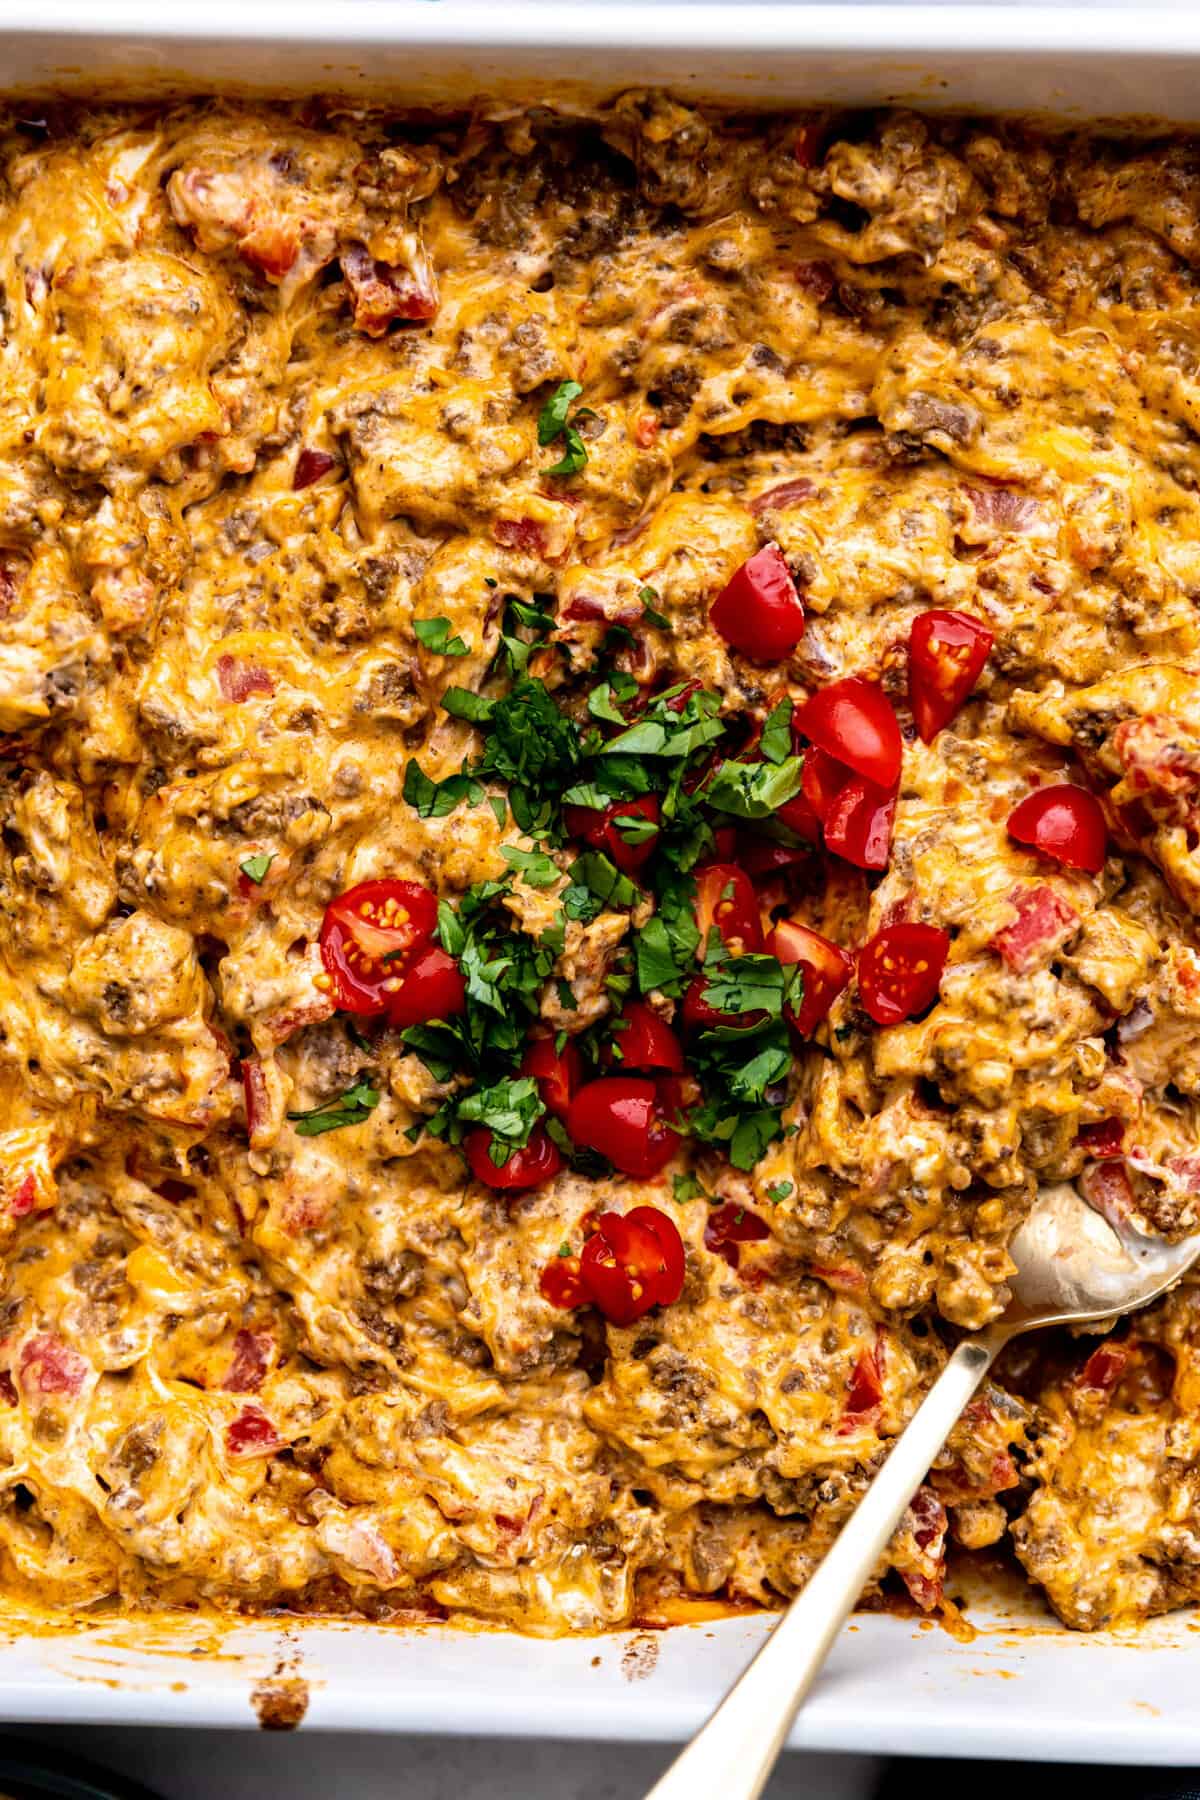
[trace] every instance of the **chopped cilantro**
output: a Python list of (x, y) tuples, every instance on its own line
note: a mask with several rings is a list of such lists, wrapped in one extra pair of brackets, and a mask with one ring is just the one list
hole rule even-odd
[(641, 897), (639, 890), (630, 878), (619, 871), (614, 863), (600, 851), (587, 850), (571, 865), (570, 872), (573, 884), (584, 888), (603, 903), (615, 907), (633, 907)]
[(379, 1103), (380, 1091), (372, 1087), (364, 1075), (360, 1075), (356, 1083), (336, 1099), (309, 1110), (288, 1113), (289, 1120), (293, 1121), (298, 1135), (313, 1136), (359, 1123), (366, 1119)]
[(414, 619), (413, 624), (414, 633), (422, 645), (435, 654), (453, 656), (464, 656), (469, 654), (469, 647), (460, 635), (451, 636), (451, 621), (446, 616), (438, 616), (426, 619)]
[(768, 1199), (774, 1203), (779, 1203), (786, 1199), (792, 1194), (794, 1186), (793, 1182), (785, 1180), (769, 1185), (765, 1191)]
[(568, 1258), (572, 1256), (574, 1252), (570, 1243), (565, 1241), (560, 1244), (557, 1254), (560, 1258)]
[(422, 818), (438, 818), (447, 816), (465, 799), (476, 805), (483, 797), (483, 789), (465, 768), (437, 783), (428, 777), (413, 758), (406, 763), (403, 784), (403, 797)]
[(560, 878), (560, 871), (549, 856), (545, 852), (523, 850), (515, 845), (501, 845), (501, 855), (529, 886), (538, 889), (551, 886)]
[(750, 762), (726, 761), (719, 766), (704, 787), (702, 797), (707, 804), (720, 811), (748, 820), (767, 819), (800, 791), (803, 765), (803, 757), (789, 755), (776, 764), (769, 761)]
[(677, 997), (695, 972), (695, 958), (700, 945), (700, 935), (695, 919), (695, 884), (690, 876), (667, 869), (656, 874), (657, 905), (655, 914), (635, 933), (633, 944), (638, 983), (643, 994), (658, 990)]
[(457, 686), (450, 686), (442, 695), (441, 703), (443, 710), (452, 716), (474, 723), (485, 724), (491, 719), (494, 702), (470, 690)]
[(777, 765), (783, 763), (792, 752), (791, 722), (793, 709), (790, 699), (785, 699), (774, 708), (768, 717), (762, 732), (759, 747), (766, 762)]
[(275, 853), (262, 852), (250, 856), (239, 864), (240, 872), (258, 886), (263, 882), (275, 858)]
[(483, 1127), (491, 1131), (493, 1139), (489, 1153), (496, 1166), (503, 1164), (513, 1152), (526, 1144), (534, 1127), (545, 1114), (546, 1109), (539, 1095), (536, 1080), (531, 1076), (503, 1077), (488, 1085), (474, 1087), (457, 1102), (456, 1123), (464, 1127)]
[(644, 618), (651, 625), (661, 629), (670, 630), (670, 621), (656, 608), (655, 603), (659, 597), (654, 587), (647, 585), (639, 589), (638, 598), (642, 601)]
[[(546, 468), (543, 473), (554, 476), (571, 476), (577, 474), (586, 466), (588, 459), (587, 451), (576, 424), (567, 421), (572, 403), (582, 394), (582, 386), (572, 379), (559, 384), (539, 415), (537, 433), (539, 446), (545, 447), (561, 437), (565, 445), (564, 454), (559, 462)], [(576, 414), (576, 418), (586, 415), (581, 412)]]
[(677, 1203), (684, 1204), (693, 1199), (700, 1198), (711, 1203), (712, 1197), (695, 1176), (689, 1173), (687, 1174), (677, 1174), (672, 1177), (673, 1197)]

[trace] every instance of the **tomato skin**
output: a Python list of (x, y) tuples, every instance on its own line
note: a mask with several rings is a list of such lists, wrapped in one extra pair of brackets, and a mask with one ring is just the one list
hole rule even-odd
[(397, 975), (404, 960), (431, 940), (437, 921), (437, 899), (432, 890), (419, 883), (389, 878), (360, 883), (340, 895), (326, 908), (319, 935), (320, 954), (336, 1007), (363, 1016), (376, 1016), (388, 1010), (389, 998), (386, 983)]
[(802, 791), (776, 810), (774, 817), (783, 825), (811, 843), (819, 843), (821, 835), (821, 821), (808, 796)]
[(456, 960), (437, 945), (431, 944), (403, 966), (402, 971), (393, 978), (399, 985), (387, 996), (388, 1022), (396, 1029), (454, 1016), (465, 1010), (466, 1002), (465, 984)]
[(657, 1305), (672, 1305), (682, 1291), (685, 1273), (685, 1252), (676, 1224), (657, 1208), (639, 1205), (626, 1214), (601, 1213), (595, 1222), (595, 1231), (585, 1244), (580, 1261), (582, 1279), (596, 1305), (611, 1323), (628, 1325)]
[(489, 1155), (494, 1136), (488, 1128), (480, 1126), (468, 1133), (463, 1142), (463, 1150), (475, 1179), (490, 1187), (502, 1191), (523, 1191), (542, 1185), (556, 1175), (562, 1167), (562, 1157), (557, 1147), (542, 1126), (534, 1127), (526, 1146), (516, 1150), (499, 1166)]
[(925, 924), (904, 922), (883, 927), (857, 953), (857, 971), (861, 1000), (866, 1011), (879, 1025), (890, 1026), (916, 1016), (927, 1009), (936, 997), (949, 948), (949, 936), (943, 929)]
[(1089, 791), (1068, 782), (1034, 790), (1017, 806), (1006, 822), (1008, 834), (1019, 844), (1032, 848), (1065, 866), (1097, 875), (1103, 867), (1107, 852), (1107, 826), (1099, 802)]
[(739, 568), (719, 594), (710, 611), (710, 623), (730, 646), (757, 661), (776, 661), (789, 655), (804, 634), (805, 620), (803, 604), (783, 556), (775, 545), (766, 545)]
[(1096, 1392), (1107, 1397), (1113, 1393), (1123, 1377), (1130, 1357), (1131, 1347), (1126, 1340), (1114, 1343), (1106, 1342), (1092, 1352), (1072, 1380), (1076, 1391)]
[(794, 728), (821, 750), (878, 788), (889, 789), (899, 780), (903, 747), (898, 721), (891, 705), (879, 685), (858, 676), (845, 678), (813, 693), (794, 713)]
[(551, 1305), (564, 1310), (573, 1310), (590, 1302), (590, 1293), (582, 1276), (580, 1256), (556, 1257), (544, 1266), (539, 1279), (539, 1290), (543, 1298)]
[(991, 946), (1011, 968), (1020, 973), (1027, 972), (1064, 943), (1081, 924), (1080, 916), (1068, 902), (1046, 884), (1030, 888), (1015, 887), (1007, 897), (1017, 913), (1014, 922), (998, 931), (991, 941)]
[(871, 1350), (860, 1350), (852, 1373), (844, 1410), (845, 1417), (852, 1419), (870, 1413), (882, 1403), (883, 1391), (877, 1346)]
[[(740, 837), (737, 850), (740, 868), (755, 881), (763, 881), (806, 862), (811, 854), (809, 846), (793, 847), (749, 831)], [(819, 828), (814, 835), (814, 841), (819, 841)]]
[(607, 1067), (648, 1072), (682, 1073), (684, 1066), (682, 1047), (670, 1025), (642, 1001), (632, 1000), (627, 1002), (618, 1020), (614, 1022), (613, 1044), (604, 1046), (600, 1060)]
[(571, 804), (563, 808), (564, 823), (569, 834), (604, 852), (625, 875), (635, 875), (652, 856), (657, 844), (657, 833), (635, 844), (625, 840), (616, 821), (622, 818), (639, 818), (648, 820), (657, 825), (660, 819), (660, 803), (657, 795), (645, 795), (633, 799), (614, 802), (602, 810)]
[(605, 1156), (620, 1172), (646, 1180), (658, 1174), (673, 1157), (679, 1146), (678, 1134), (662, 1118), (657, 1089), (651, 1080), (613, 1075), (585, 1084), (572, 1100), (567, 1119), (567, 1130), (573, 1142)]
[(728, 1203), (708, 1213), (703, 1240), (710, 1251), (720, 1256), (734, 1269), (738, 1269), (740, 1258), (739, 1247), (742, 1243), (764, 1241), (771, 1236), (769, 1226), (758, 1214), (738, 1204)]
[(797, 920), (783, 920), (775, 927), (767, 941), (767, 950), (783, 965), (800, 964), (803, 970), (804, 989), (800, 1007), (787, 1007), (788, 1021), (801, 1036), (809, 1037), (828, 1013), (834, 1001), (847, 985), (854, 971), (854, 960), (841, 948)]
[(1089, 1157), (1100, 1161), (1123, 1157), (1124, 1122), (1118, 1118), (1110, 1116), (1098, 1122), (1081, 1126), (1076, 1141)]
[(839, 793), (825, 821), (824, 836), (827, 849), (858, 867), (875, 870), (885, 868), (888, 862), (897, 801), (897, 789), (884, 790), (856, 776), (846, 783)]
[(736, 953), (761, 951), (763, 938), (757, 895), (749, 877), (737, 864), (710, 862), (695, 869), (696, 893), (695, 916), (701, 939), (701, 948), (707, 945), (710, 930), (715, 926), (723, 943)]
[(963, 612), (932, 609), (919, 615), (913, 622), (909, 645), (909, 700), (921, 740), (928, 744), (956, 716), (971, 692), (991, 650), (995, 635), (979, 620)]
[(570, 1038), (559, 1051), (552, 1037), (540, 1037), (532, 1040), (527, 1046), (521, 1060), (519, 1073), (535, 1077), (541, 1100), (551, 1114), (560, 1119), (565, 1119), (573, 1096), (583, 1080), (583, 1059), (577, 1046)]

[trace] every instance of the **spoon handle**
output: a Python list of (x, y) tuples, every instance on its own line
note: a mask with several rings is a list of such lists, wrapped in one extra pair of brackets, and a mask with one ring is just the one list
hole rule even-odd
[(931, 1463), (1004, 1342), (1004, 1335), (986, 1332), (959, 1344), (826, 1556), (730, 1692), (652, 1790), (645, 1800), (758, 1800), (800, 1706), (816, 1678), (837, 1633), (854, 1606)]

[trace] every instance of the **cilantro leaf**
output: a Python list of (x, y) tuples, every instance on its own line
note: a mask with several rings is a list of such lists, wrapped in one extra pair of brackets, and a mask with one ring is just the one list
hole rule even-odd
[(583, 393), (582, 385), (573, 380), (568, 380), (560, 383), (542, 409), (538, 421), (537, 434), (539, 446), (546, 447), (563, 432), (571, 404)]
[(457, 1106), (457, 1122), (463, 1126), (481, 1126), (491, 1131), (494, 1139), (490, 1149), (491, 1160), (499, 1166), (515, 1151), (527, 1143), (534, 1127), (546, 1112), (533, 1076), (503, 1078), (486, 1086), (476, 1087), (462, 1097)]
[(779, 1203), (786, 1199), (793, 1193), (794, 1183), (788, 1179), (769, 1185), (765, 1190), (767, 1198), (774, 1203)]
[(712, 775), (702, 791), (702, 799), (713, 808), (739, 818), (755, 820), (768, 818), (800, 791), (803, 761), (801, 756), (788, 755), (779, 763), (725, 761)]
[(759, 745), (763, 758), (771, 764), (782, 764), (791, 753), (792, 747), (791, 727), (792, 713), (792, 702), (785, 698), (772, 710), (763, 728)]
[(677, 1174), (672, 1177), (673, 1197), (676, 1202), (682, 1204), (696, 1198), (702, 1198), (711, 1203), (712, 1197), (695, 1176), (689, 1173), (687, 1174)]
[(444, 692), (441, 699), (442, 709), (450, 715), (473, 723), (486, 724), (491, 718), (495, 703), (481, 695), (458, 686), (450, 686)]
[(413, 619), (413, 630), (420, 643), (436, 655), (464, 656), (469, 654), (469, 647), (460, 635), (451, 636), (451, 621), (446, 616), (438, 616), (425, 619)]
[(240, 872), (251, 881), (258, 885), (262, 884), (275, 858), (275, 853), (262, 852), (250, 856), (239, 864)]
[(372, 1087), (364, 1075), (360, 1075), (357, 1081), (338, 1098), (306, 1111), (289, 1112), (287, 1117), (294, 1122), (297, 1135), (313, 1136), (359, 1123), (366, 1119), (378, 1104), (381, 1096), (379, 1090)]
[(585, 852), (572, 864), (569, 872), (573, 883), (583, 887), (603, 903), (615, 907), (633, 907), (641, 897), (639, 890), (630, 878), (619, 871), (614, 863), (600, 851), (589, 850)]
[(646, 585), (639, 590), (638, 597), (641, 601), (643, 606), (643, 615), (647, 623), (661, 629), (670, 630), (670, 622), (661, 612), (656, 609), (655, 604), (659, 597), (656, 591), (652, 586)]
[(465, 769), (437, 783), (427, 776), (413, 758), (406, 763), (402, 790), (404, 798), (422, 818), (439, 818), (447, 816), (465, 799), (476, 805), (483, 797), (483, 788)]
[(563, 455), (559, 462), (548, 466), (542, 471), (545, 475), (565, 477), (572, 476), (581, 472), (588, 462), (588, 453), (581, 435), (575, 426), (568, 424), (563, 429), (563, 435), (566, 447)]
[(514, 845), (501, 845), (501, 853), (507, 863), (519, 873), (528, 886), (538, 889), (552, 886), (560, 877), (560, 870), (546, 853), (538, 851), (525, 851)]
[(655, 915), (634, 934), (633, 946), (638, 985), (643, 994), (658, 990), (677, 997), (695, 972), (695, 958), (700, 945), (700, 934), (695, 918), (695, 883), (688, 875), (664, 869), (656, 875), (657, 902)]

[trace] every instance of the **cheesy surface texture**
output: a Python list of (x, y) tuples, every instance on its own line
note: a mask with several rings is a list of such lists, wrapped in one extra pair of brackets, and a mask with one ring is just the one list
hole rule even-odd
[[(1096, 1204), (1176, 1235), (1200, 1224), (1200, 303), (1200, 159), (1191, 143), (1121, 144), (910, 116), (717, 118), (638, 93), (589, 118), (497, 107), (449, 124), (313, 106), (12, 114), (0, 139), (0, 1568), (8, 1593), (51, 1608), (190, 1606), (464, 1616), (547, 1634), (682, 1617), (703, 1599), (773, 1604), (803, 1584), (955, 1341), (1005, 1307), (1009, 1241), (1042, 1182), (1077, 1180)], [(1107, 1338), (1022, 1345), (972, 1406), (913, 1503), (871, 1590), (939, 1608), (949, 1548), (1009, 1543), (1067, 1623), (1091, 1629), (1200, 1595), (1200, 1316), (1188, 1287)], [(829, 793), (806, 826), (800, 807), (819, 758), (790, 709), (850, 677), (869, 683), (903, 742), (894, 810), (873, 867), (833, 850)], [(530, 1041), (579, 1052), (584, 1081), (621, 1079), (621, 1015), (636, 1002), (684, 1051), (629, 1074), (672, 1154), (647, 1174), (614, 1126), (578, 1143), (519, 1062)], [(442, 903), (437, 943), (463, 985), (459, 1012), (421, 1014), (410, 964), (354, 920), (373, 998), (352, 1008), (330, 967), (328, 908), (364, 882), (416, 883)], [(964, 613), (992, 640), (969, 695), (926, 743), (910, 711), (910, 633), (929, 611)], [(709, 615), (737, 571), (768, 546), (806, 625), (784, 654), (748, 654)], [(865, 1002), (861, 947), (909, 924), (945, 934), (945, 964), (925, 1005), (887, 1024)], [(1107, 843), (1094, 870), (1017, 843), (1005, 827), (1020, 800), (1062, 783), (1099, 802)], [(661, 1267), (611, 1267), (573, 1287), (602, 1217), (649, 1205), (669, 1221)], [(842, 950), (843, 986), (802, 1032), (794, 964), (771, 952), (783, 920)], [(463, 1146), (489, 1130), (501, 1152), (544, 1154), (544, 1179), (503, 1186)], [(753, 883), (753, 919), (726, 935), (732, 874), (691, 924), (711, 864)], [(725, 1025), (686, 1007), (724, 984)]]

